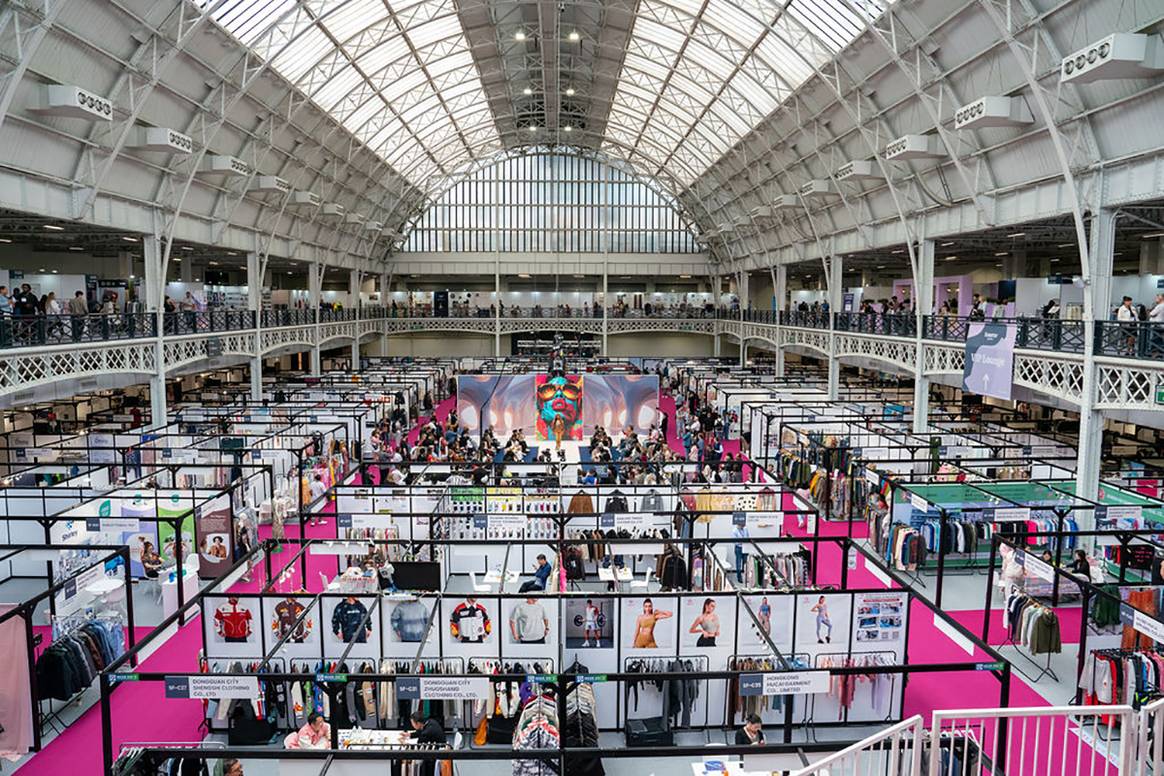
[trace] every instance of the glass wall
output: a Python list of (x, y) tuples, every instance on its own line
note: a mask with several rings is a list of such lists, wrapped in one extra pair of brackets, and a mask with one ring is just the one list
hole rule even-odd
[(699, 253), (692, 226), (682, 217), (676, 201), (619, 170), (587, 157), (559, 154), (533, 154), (505, 159), (454, 185), (413, 224), (403, 246), (406, 252), (506, 251), (511, 252)]

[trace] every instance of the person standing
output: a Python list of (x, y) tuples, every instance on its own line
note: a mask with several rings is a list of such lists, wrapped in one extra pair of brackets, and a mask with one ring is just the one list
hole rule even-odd
[(1125, 337), (1125, 355), (1130, 355), (1134, 352), (1135, 342), (1135, 322), (1139, 319), (1133, 306), (1133, 299), (1129, 296), (1123, 296), (1120, 306), (1116, 309), (1116, 315), (1117, 321), (1125, 325), (1121, 326)]
[(85, 318), (88, 313), (88, 305), (83, 291), (77, 291), (74, 296), (69, 302), (68, 307), (68, 311), (71, 316), (72, 337), (73, 341), (79, 341), (84, 334)]
[(20, 320), (16, 328), (18, 338), (26, 339), (30, 338), (32, 330), (32, 320), (38, 313), (38, 301), (36, 295), (32, 292), (31, 287), (28, 283), (24, 283), (12, 299), (14, 317)]

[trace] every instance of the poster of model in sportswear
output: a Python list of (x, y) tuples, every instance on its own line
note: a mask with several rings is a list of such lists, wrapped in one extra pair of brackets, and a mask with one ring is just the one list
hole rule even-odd
[(263, 651), (259, 597), (229, 596), (208, 596), (203, 602), (206, 654), (208, 658), (247, 657), (261, 656)]
[(286, 638), (278, 655), (289, 658), (317, 658), (321, 655), (322, 605), (314, 596), (288, 594), (281, 598), (263, 597), (263, 618), (267, 629), (266, 642), (272, 648), (285, 634)]
[(677, 630), (676, 621), (678, 598), (663, 595), (650, 597), (622, 599), (621, 631), (624, 654), (629, 650), (664, 650), (674, 655), (675, 635)]
[(746, 606), (741, 606), (738, 615), (739, 645), (742, 651), (747, 654), (761, 654), (771, 651), (765, 636), (783, 653), (788, 654), (792, 653), (793, 639), (794, 601), (792, 596), (756, 594), (743, 596), (743, 600)]
[(568, 649), (598, 649), (614, 647), (615, 599), (596, 596), (583, 599), (571, 597), (565, 600), (565, 644)]
[(852, 596), (848, 594), (830, 594), (813, 593), (796, 596), (796, 627), (794, 644), (795, 652), (813, 654), (837, 652), (843, 653), (848, 649), (852, 612)]

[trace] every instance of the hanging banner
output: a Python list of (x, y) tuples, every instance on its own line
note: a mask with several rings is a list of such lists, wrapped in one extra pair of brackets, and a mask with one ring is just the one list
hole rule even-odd
[(224, 574), (231, 564), (234, 555), (233, 544), (232, 517), (230, 499), (227, 494), (221, 494), (195, 508), (195, 531), (200, 560), (199, 565), (199, 578), (204, 579), (215, 579)]
[(1010, 324), (987, 322), (968, 323), (962, 389), (979, 395), (1008, 400), (1012, 399), (1014, 360), (1014, 351), (1016, 339), (1016, 327)]

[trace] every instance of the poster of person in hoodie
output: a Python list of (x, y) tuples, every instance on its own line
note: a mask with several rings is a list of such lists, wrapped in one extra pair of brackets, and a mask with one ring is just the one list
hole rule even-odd
[(446, 654), (477, 656), (497, 656), (497, 645), (495, 631), (499, 627), (498, 602), (497, 598), (480, 598), (473, 596), (468, 596), (462, 599), (446, 598), (441, 600), (443, 623), (443, 634), (444, 650)]
[(324, 614), (323, 623), (326, 633), (324, 637), (325, 657), (340, 657), (350, 644), (349, 656), (360, 657), (380, 657), (380, 643), (379, 618), (373, 608), (377, 606), (377, 598), (351, 595), (337, 596), (324, 596)]

